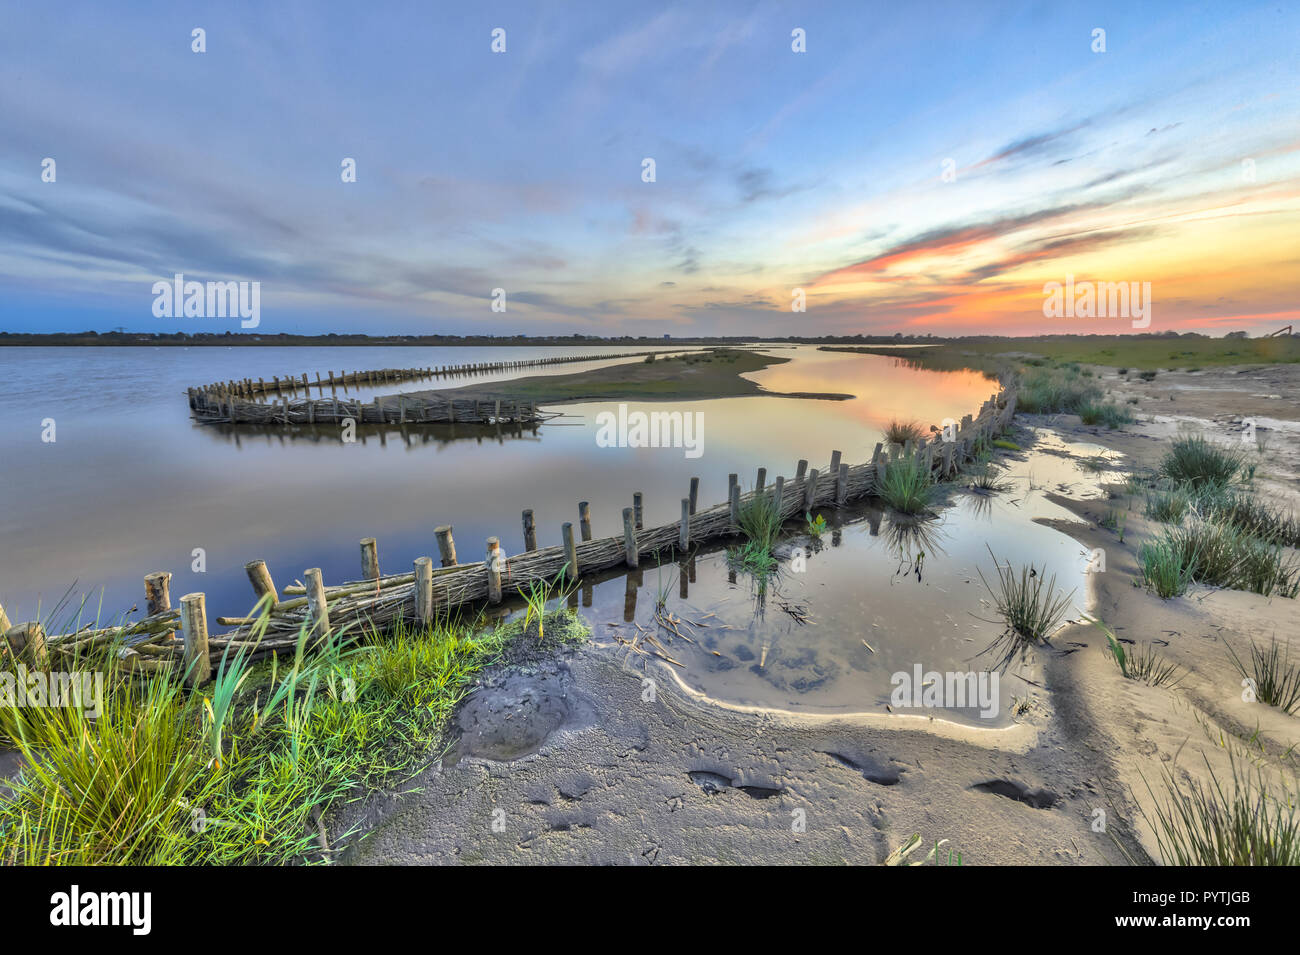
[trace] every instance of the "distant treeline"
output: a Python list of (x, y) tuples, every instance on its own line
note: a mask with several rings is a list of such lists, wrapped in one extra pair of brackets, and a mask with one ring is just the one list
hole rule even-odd
[[(85, 331), (49, 333), (20, 333), (0, 332), (0, 346), (280, 346), (485, 346), (662, 345), (666, 347), (752, 343), (829, 344), (932, 344), (955, 342), (1065, 341), (1112, 338), (1116, 336), (1086, 335), (973, 336), (951, 338), (929, 335), (904, 335), (750, 336), (687, 336), (683, 337), (617, 336), (606, 337), (576, 334), (567, 336), (487, 335), (404, 335), (330, 334), (313, 335), (230, 332), (218, 333)], [(1122, 336), (1132, 340), (1210, 338), (1200, 333), (1167, 331)], [(1233, 332), (1227, 338), (1246, 338), (1245, 332)]]

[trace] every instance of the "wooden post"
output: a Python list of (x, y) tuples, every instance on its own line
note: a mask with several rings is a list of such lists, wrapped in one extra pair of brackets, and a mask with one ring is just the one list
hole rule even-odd
[(730, 507), (729, 514), (731, 529), (734, 532), (739, 530), (740, 500), (740, 488), (738, 484), (733, 484), (730, 489), (730, 496), (729, 503)]
[(834, 475), (838, 475), (839, 467), (842, 458), (842, 454), (840, 450), (833, 450), (831, 458), (830, 467), (828, 473)]
[(443, 525), (435, 528), (435, 533), (440, 554), (441, 566), (446, 567), (457, 564), (452, 525)]
[(624, 508), (622, 512), (623, 520), (625, 552), (625, 559), (628, 567), (635, 568), (639, 566), (639, 556), (634, 523), (634, 513), (632, 508)]
[(875, 488), (878, 493), (883, 488), (886, 477), (886, 458), (882, 455), (875, 460)]
[(592, 540), (592, 532), (589, 501), (581, 501), (579, 504), (579, 519), (581, 535), (581, 540), (585, 542)]
[(417, 624), (426, 625), (433, 619), (433, 565), (430, 557), (419, 557), (414, 562), (415, 602), (415, 616)]
[(643, 529), (643, 496), (642, 492), (638, 491), (633, 494), (634, 502), (634, 507), (635, 525), (637, 530)]
[[(172, 575), (168, 572), (156, 572), (145, 576), (144, 581), (147, 605), (146, 614), (151, 616), (171, 610), (169, 591), (169, 586)], [(161, 639), (172, 640), (175, 636), (174, 631), (170, 631)], [(0, 634), (7, 628), (0, 627)]]
[(573, 524), (565, 521), (562, 525), (562, 537), (566, 566), (565, 573), (569, 580), (576, 581), (578, 577), (578, 560), (573, 531)]
[(783, 511), (783, 501), (785, 480), (783, 476), (777, 476), (774, 483), (774, 490), (773, 494), (774, 506), (778, 521), (782, 519)]
[(493, 604), (501, 603), (502, 595), (502, 586), (501, 573), (503, 562), (501, 555), (499, 539), (495, 537), (488, 537), (486, 544), (486, 552), (485, 565), (487, 569), (489, 602)]
[(846, 462), (842, 462), (839, 466), (837, 474), (836, 489), (836, 504), (841, 505), (845, 504), (847, 500), (848, 488), (848, 478), (849, 466)]
[(765, 488), (766, 482), (766, 467), (758, 467), (755, 488), (757, 494), (761, 494)]
[(537, 549), (536, 531), (534, 519), (534, 513), (532, 509), (525, 509), (522, 513), (522, 517), (525, 551), (531, 552)]
[(268, 569), (264, 561), (256, 560), (246, 564), (245, 569), (256, 596), (260, 601), (269, 594), (271, 605), (279, 601), (278, 594)]
[(806, 475), (808, 464), (807, 460), (800, 459), (797, 465), (797, 469), (795, 479), (795, 483), (800, 484), (804, 481)]
[(37, 667), (44, 668), (48, 665), (48, 655), (45, 630), (41, 622), (27, 622), (0, 630), (0, 643), (6, 644), (15, 658), (24, 658)]
[(181, 597), (181, 619), (184, 650), (183, 662), (187, 685), (194, 687), (200, 685), (208, 680), (211, 674), (208, 640), (208, 631), (204, 593), (192, 593)]
[(738, 476), (735, 472), (728, 475), (728, 486), (727, 499), (729, 502), (732, 498), (733, 489), (738, 486)]
[(311, 568), (304, 571), (304, 579), (309, 612), (308, 617), (312, 633), (319, 639), (323, 638), (330, 633), (330, 624), (321, 568)]
[(689, 547), (690, 505), (689, 497), (681, 499), (681, 512), (679, 536), (679, 550), (686, 551)]
[(699, 477), (693, 477), (690, 479), (689, 502), (689, 514), (695, 515), (698, 497), (699, 481)]
[(380, 576), (376, 538), (364, 538), (360, 542), (361, 563), (363, 580), (378, 580)]
[(804, 505), (804, 511), (810, 514), (814, 507), (817, 491), (819, 473), (817, 469), (811, 469), (808, 475), (808, 479), (805, 486)]

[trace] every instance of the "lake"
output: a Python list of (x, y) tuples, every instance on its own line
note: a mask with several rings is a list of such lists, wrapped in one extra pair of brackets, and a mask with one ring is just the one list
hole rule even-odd
[[(242, 566), (263, 558), (280, 587), (319, 565), (327, 584), (360, 577), (358, 540), (375, 536), (384, 573), (407, 572), (414, 557), (437, 554), (434, 526), (453, 524), (460, 561), (482, 560), (486, 537), (498, 536), (508, 554), (523, 550), (521, 510), (534, 509), (540, 546), (559, 544), (561, 522), (577, 520), (579, 500), (590, 501), (595, 537), (621, 535), (621, 512), (637, 490), (645, 494), (645, 526), (676, 522), (691, 476), (700, 476), (700, 507), (724, 501), (730, 472), (751, 488), (758, 468), (791, 478), (799, 458), (824, 469), (834, 449), (852, 463), (869, 460), (884, 424), (894, 417), (935, 424), (975, 412), (997, 385), (979, 373), (918, 371), (888, 357), (818, 351), (813, 345), (764, 348), (792, 360), (749, 376), (768, 391), (853, 394), (852, 400), (817, 400), (762, 396), (689, 402), (630, 402), (629, 410), (703, 412), (702, 456), (688, 458), (681, 448), (617, 448), (598, 444), (595, 416), (616, 403), (557, 405), (561, 416), (523, 433), (449, 425), (360, 429), (356, 443), (342, 443), (335, 428), (259, 431), (193, 423), (184, 389), (215, 380), (389, 367), (412, 367), (619, 352), (630, 348), (190, 347), (0, 349), (0, 598), (13, 622), (47, 616), (70, 587), (89, 618), (108, 620), (143, 600), (143, 575), (171, 570), (173, 602), (189, 591), (205, 591), (210, 615), (243, 615), (253, 600)], [(794, 527), (782, 553), (801, 547), (807, 570), (785, 574), (763, 595), (730, 572), (723, 552), (698, 555), (682, 614), (715, 614), (714, 646), (681, 642), (680, 678), (695, 689), (736, 703), (840, 711), (875, 708), (891, 668), (917, 661), (937, 667), (967, 658), (1000, 628), (972, 617), (983, 589), (976, 569), (991, 570), (986, 543), (1003, 558), (1059, 571), (1070, 588), (1080, 584), (1077, 544), (1028, 520), (1029, 509), (967, 495), (953, 502), (921, 531), (863, 505), (833, 513), (823, 541), (800, 540)], [(581, 595), (597, 640), (607, 642), (629, 603), (629, 581), (620, 574)], [(679, 594), (678, 565), (658, 571), (644, 561), (631, 587), (644, 610), (666, 583)], [(347, 393), (362, 397), (514, 377), (504, 374), (452, 380), (434, 379)], [(554, 365), (543, 373), (570, 374), (608, 362)], [(48, 418), (54, 422), (55, 441), (42, 441)], [(920, 573), (913, 568), (918, 550), (926, 552)]]

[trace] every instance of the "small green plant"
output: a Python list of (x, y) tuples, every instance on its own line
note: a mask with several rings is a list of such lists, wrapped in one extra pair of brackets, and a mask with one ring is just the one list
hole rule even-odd
[(1251, 640), (1248, 668), (1229, 645), (1227, 649), (1235, 667), (1243, 677), (1251, 680), (1257, 701), (1276, 707), (1289, 714), (1296, 714), (1300, 709), (1300, 667), (1289, 661), (1289, 646), (1284, 654), (1280, 649), (1275, 637), (1267, 650), (1261, 649)]
[(1133, 415), (1124, 407), (1110, 402), (1098, 403), (1091, 402), (1081, 406), (1078, 411), (1083, 425), (1101, 425), (1111, 430), (1116, 430), (1134, 421)]
[(743, 544), (728, 549), (728, 561), (762, 579), (776, 571), (777, 563), (773, 550), (780, 532), (782, 523), (772, 496), (765, 493), (757, 493), (749, 500), (741, 504), (737, 518), (739, 529), (746, 539)]
[(1191, 504), (1191, 496), (1183, 487), (1177, 487), (1172, 489), (1156, 490), (1147, 495), (1144, 513), (1148, 517), (1161, 522), (1175, 524), (1181, 523)]
[(1001, 450), (1016, 451), (1022, 451), (1021, 446), (1011, 440), (998, 438), (992, 442), (992, 446)]
[(1130, 652), (1126, 650), (1122, 643), (1110, 629), (1098, 619), (1090, 620), (1106, 637), (1109, 653), (1116, 662), (1124, 678), (1144, 682), (1153, 687), (1175, 686), (1181, 678), (1178, 667), (1173, 663), (1161, 660), (1153, 646), (1149, 644), (1143, 648), (1137, 648)]
[(819, 513), (814, 520), (812, 514), (807, 512), (805, 516), (807, 533), (815, 539), (819, 540), (827, 525), (825, 518)]
[(553, 581), (534, 580), (519, 589), (526, 602), (526, 611), (524, 625), (525, 633), (533, 620), (537, 620), (539, 645), (544, 641), (545, 611), (546, 604), (555, 596), (562, 598), (565, 594), (564, 585), (568, 562), (558, 572)]

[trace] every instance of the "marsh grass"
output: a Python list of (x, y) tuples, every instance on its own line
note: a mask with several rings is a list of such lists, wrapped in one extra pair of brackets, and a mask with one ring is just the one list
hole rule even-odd
[(1260, 767), (1244, 767), (1230, 754), (1231, 781), (1225, 787), (1205, 760), (1211, 783), (1205, 785), (1179, 779), (1175, 770), (1163, 769), (1166, 793), (1160, 798), (1143, 777), (1156, 807), (1148, 817), (1154, 831), (1162, 861), (1167, 865), (1190, 866), (1300, 866), (1300, 818), (1297, 814), (1297, 794), (1283, 783), (1272, 793)]
[(0, 742), (19, 750), (25, 764), (9, 795), (0, 798), (0, 862), (7, 864), (275, 864), (319, 860), (327, 854), (318, 839), (318, 820), (333, 807), (377, 787), (415, 774), (443, 741), (445, 722), (478, 673), (525, 631), (516, 620), (474, 636), (473, 627), (443, 619), (424, 628), (400, 623), (381, 632), (335, 633), (308, 657), (305, 628), (291, 657), (249, 664), (239, 652), (225, 656), (211, 685), (192, 693), (170, 674), (156, 674), (132, 681), (107, 673), (101, 714), (93, 720), (83, 708), (0, 708)]
[(1093, 406), (1103, 395), (1102, 389), (1094, 379), (1086, 379), (1079, 373), (1078, 369), (1066, 366), (1061, 368), (1045, 367), (1034, 367), (1022, 373), (1017, 398), (1017, 408), (1024, 412), (1037, 414), (1078, 413), (1084, 408)]
[(1192, 502), (1191, 494), (1181, 486), (1176, 488), (1154, 490), (1147, 495), (1144, 512), (1146, 516), (1163, 523), (1180, 524), (1188, 511)]
[(1122, 406), (1111, 402), (1089, 401), (1078, 407), (1078, 413), (1084, 425), (1100, 425), (1112, 430), (1121, 429), (1124, 425), (1133, 423), (1135, 419), (1131, 412)]
[(728, 548), (727, 554), (729, 562), (760, 579), (775, 573), (778, 563), (773, 551), (780, 533), (782, 524), (773, 496), (767, 493), (759, 493), (749, 500), (741, 503), (737, 519), (740, 532), (746, 538), (742, 544)]
[(1183, 595), (1193, 581), (1194, 564), (1190, 562), (1182, 549), (1175, 546), (1167, 537), (1143, 542), (1139, 548), (1138, 555), (1143, 583), (1164, 600)]
[(1185, 484), (1193, 488), (1212, 486), (1226, 487), (1235, 481), (1243, 470), (1243, 456), (1240, 451), (1211, 442), (1201, 435), (1176, 438), (1159, 466), (1160, 474), (1176, 483)]
[(1073, 593), (1062, 593), (1057, 590), (1055, 574), (1049, 580), (1026, 565), (1017, 574), (1010, 565), (1002, 566), (988, 547), (997, 576), (996, 585), (991, 585), (981, 570), (977, 570), (1005, 627), (1003, 634), (986, 652), (996, 650), (999, 656), (999, 667), (1004, 668), (1015, 656), (1033, 646), (1047, 643), (1051, 635), (1063, 621)]
[(886, 466), (884, 479), (876, 493), (893, 509), (906, 514), (920, 514), (928, 508), (933, 498), (934, 490), (933, 478), (919, 458), (912, 456), (891, 461)]
[(1295, 597), (1300, 588), (1300, 562), (1281, 545), (1262, 539), (1231, 525), (1196, 518), (1184, 526), (1166, 529), (1162, 541), (1168, 550), (1177, 555), (1178, 565), (1187, 570), (1195, 583), (1253, 592), (1266, 596)]
[(1234, 666), (1242, 676), (1253, 681), (1256, 699), (1268, 705), (1276, 707), (1289, 714), (1296, 714), (1300, 709), (1300, 667), (1289, 660), (1289, 648), (1283, 653), (1274, 637), (1266, 651), (1250, 641), (1249, 668), (1229, 645), (1227, 649)]
[(884, 430), (883, 435), (886, 444), (905, 445), (909, 440), (915, 443), (925, 434), (921, 424), (915, 421), (904, 421), (896, 419), (890, 421)]
[(1195, 493), (1195, 504), (1206, 520), (1232, 527), (1268, 542), (1300, 548), (1300, 525), (1293, 515), (1258, 499), (1249, 493), (1216, 485), (1209, 485)]

